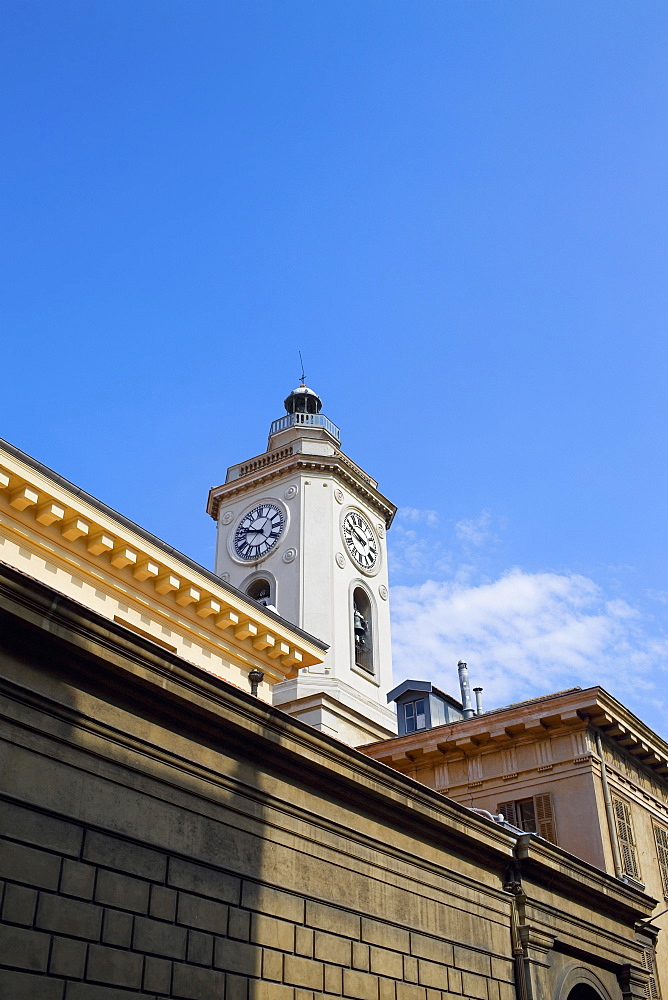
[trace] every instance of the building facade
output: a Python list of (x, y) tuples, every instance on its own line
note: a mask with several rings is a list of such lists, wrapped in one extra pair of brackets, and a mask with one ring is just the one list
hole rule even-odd
[[(661, 901), (656, 910), (668, 908), (668, 745), (601, 687), (578, 688), (461, 719), (447, 725), (419, 729), (397, 738), (362, 748), (363, 752), (461, 803), (504, 816), (513, 826), (541, 837), (630, 885), (635, 885)], [(655, 992), (668, 997), (668, 922), (664, 913), (655, 920), (663, 930), (657, 942)], [(406, 681), (402, 698), (424, 699), (423, 688)]]

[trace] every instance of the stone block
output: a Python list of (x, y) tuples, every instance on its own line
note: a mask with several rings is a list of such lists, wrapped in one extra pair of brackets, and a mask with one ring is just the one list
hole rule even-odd
[(93, 941), (99, 941), (102, 919), (102, 907), (86, 902), (53, 895), (41, 894), (37, 911), (36, 924), (39, 928), (74, 937), (78, 937)]
[(410, 948), (410, 935), (408, 931), (394, 925), (364, 917), (362, 921), (361, 935), (363, 941), (383, 947), (404, 953), (408, 953)]
[(93, 866), (66, 858), (64, 858), (61, 876), (60, 892), (64, 894), (91, 901), (93, 897), (96, 868)]
[(295, 929), (294, 924), (262, 914), (253, 914), (251, 925), (251, 941), (278, 950), (291, 952), (295, 951)]
[(86, 973), (87, 979), (97, 982), (133, 989), (141, 988), (143, 965), (143, 956), (132, 952), (99, 945), (90, 945)]
[(130, 994), (126, 989), (81, 982), (73, 982), (67, 984), (66, 1000), (129, 1000), (130, 995), (137, 1000), (156, 1000), (154, 995), (133, 990)]
[(284, 979), (285, 983), (295, 986), (318, 990), (323, 990), (324, 975), (322, 963), (313, 960), (292, 955), (286, 955), (284, 961)]
[(85, 942), (75, 939), (55, 937), (52, 945), (49, 966), (49, 972), (53, 975), (62, 976), (73, 979), (82, 979), (84, 974), (87, 946)]
[(166, 873), (167, 857), (161, 853), (125, 840), (94, 831), (88, 831), (86, 835), (83, 854), (85, 859), (93, 863), (158, 882), (164, 882)]
[(185, 960), (187, 931), (183, 928), (145, 917), (136, 917), (134, 921), (133, 948), (138, 951), (169, 958)]
[(0, 878), (4, 878), (45, 889), (57, 890), (60, 876), (61, 858), (57, 855), (48, 853), (41, 850), (8, 841), (3, 841), (0, 850)]
[(375, 947), (371, 947), (370, 952), (370, 971), (374, 973), (395, 979), (403, 979), (403, 956), (397, 952)]
[(463, 991), (462, 978), (462, 972), (453, 968), (448, 968), (448, 988), (450, 993), (461, 995)]
[(129, 913), (113, 910), (107, 910), (104, 915), (102, 935), (102, 940), (106, 944), (129, 948), (132, 940), (133, 916)]
[(46, 979), (39, 975), (22, 973), (5, 970), (0, 970), (0, 996), (9, 1000), (54, 1000), (62, 1000), (64, 993), (65, 984), (62, 980)]
[(152, 917), (174, 923), (176, 912), (177, 895), (176, 891), (162, 886), (152, 885), (151, 890), (149, 908), (149, 913)]
[(488, 996), (489, 1000), (500, 1000), (499, 982), (492, 979), (488, 979), (487, 982)]
[(512, 961), (491, 957), (491, 973), (494, 978), (509, 983), (514, 983), (514, 973)]
[(515, 991), (514, 986), (507, 982), (502, 982), (498, 982), (500, 1000), (515, 1000)]
[(227, 933), (227, 926), (228, 908), (226, 904), (213, 900), (180, 892), (178, 896), (177, 921), (189, 927), (211, 931), (223, 935)]
[(7, 836), (26, 843), (48, 848), (52, 851), (76, 857), (80, 854), (83, 835), (82, 828), (68, 822), (48, 816), (20, 805), (3, 801), (0, 813), (0, 836)]
[(261, 963), (262, 953), (260, 948), (250, 944), (218, 938), (215, 943), (214, 954), (214, 964), (219, 968), (227, 972), (233, 972), (245, 975), (254, 976), (258, 975)]
[(240, 886), (240, 879), (206, 866), (196, 864), (177, 858), (170, 858), (168, 882), (171, 886), (233, 904), (239, 904)]
[(392, 979), (379, 978), (379, 1000), (396, 1000), (396, 982)]
[(326, 993), (337, 995), (341, 995), (343, 988), (343, 970), (336, 966), (324, 965), (324, 988)]
[(99, 870), (95, 890), (95, 898), (97, 902), (110, 906), (139, 913), (146, 914), (148, 910), (148, 906), (150, 883), (143, 880), (113, 871)]
[(232, 974), (228, 974), (226, 978), (226, 989), (225, 1000), (248, 1000), (249, 986), (249, 982), (246, 978)]
[(312, 929), (300, 926), (295, 928), (295, 953), (307, 957), (314, 957), (314, 932)]
[(418, 973), (418, 981), (422, 985), (439, 989), (448, 989), (448, 971), (446, 966), (422, 959), (420, 959), (418, 963), (419, 968)]
[(5, 890), (2, 911), (2, 917), (4, 921), (28, 926), (32, 926), (37, 903), (37, 891), (20, 885), (8, 884)]
[(262, 978), (270, 980), (279, 981), (283, 981), (283, 954), (267, 949), (263, 949), (262, 956)]
[(491, 976), (491, 965), (490, 956), (484, 953), (464, 948), (458, 945), (454, 945), (454, 966), (460, 969), (486, 976)]
[(353, 968), (363, 971), (369, 972), (369, 946), (359, 942), (353, 942), (352, 949), (352, 964)]
[(171, 991), (171, 984), (172, 964), (170, 961), (152, 956), (145, 956), (145, 962), (143, 987), (145, 991), (161, 994), (169, 994)]
[(377, 1000), (378, 994), (378, 977), (364, 972), (347, 969), (343, 971), (343, 991), (345, 996), (353, 998), (356, 1000)]
[(403, 979), (407, 982), (418, 983), (418, 963), (416, 958), (404, 954), (403, 963), (404, 970)]
[(188, 961), (198, 965), (211, 966), (213, 963), (213, 935), (190, 929), (188, 933), (187, 958)]
[(172, 992), (173, 996), (185, 1000), (220, 1000), (224, 995), (225, 985), (225, 977), (223, 973), (215, 970), (197, 968), (175, 962), (173, 969)]
[(267, 983), (259, 981), (253, 984), (254, 991), (253, 994), (253, 1000), (294, 1000), (294, 988), (274, 983)]
[(396, 985), (396, 1000), (426, 1000), (426, 990), (424, 987), (407, 983), (398, 982)]
[(279, 917), (300, 924), (304, 923), (304, 901), (301, 897), (256, 883), (244, 881), (242, 888), (242, 903), (244, 907), (260, 912)]
[(410, 936), (411, 940), (410, 949), (412, 955), (445, 965), (452, 965), (454, 961), (453, 956), (453, 947), (451, 943), (423, 935), (412, 933)]
[(488, 996), (487, 985), (487, 979), (474, 973), (468, 972), (463, 972), (462, 977), (463, 993), (468, 998), (476, 998), (476, 1000), (487, 1000)]
[(251, 915), (249, 911), (239, 909), (235, 907), (229, 907), (228, 922), (228, 936), (239, 940), (250, 941), (250, 921)]
[(29, 971), (40, 972), (45, 972), (47, 967), (50, 943), (50, 935), (23, 927), (4, 925), (0, 937), (0, 964)]
[(352, 959), (352, 943), (349, 939), (320, 931), (315, 931), (315, 957), (321, 960), (344, 966), (350, 966)]
[(307, 901), (306, 906), (306, 922), (309, 926), (356, 940), (360, 939), (360, 917), (356, 914), (317, 902)]

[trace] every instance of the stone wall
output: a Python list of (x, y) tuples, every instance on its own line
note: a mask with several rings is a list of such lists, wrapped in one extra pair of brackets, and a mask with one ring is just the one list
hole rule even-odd
[[(0, 997), (54, 1000), (120, 1000), (129, 996), (202, 1000), (313, 1000), (336, 996), (366, 1000), (511, 1000), (515, 996), (511, 931), (512, 894), (503, 887), (517, 844), (511, 833), (298, 722), (39, 585), (6, 571), (0, 586), (0, 794), (0, 878), (4, 879), (0, 931)], [(633, 890), (586, 881), (586, 870), (571, 871), (568, 857), (543, 844), (544, 859), (528, 858), (530, 882), (536, 887), (526, 959), (552, 992), (551, 966), (562, 976), (583, 940), (590, 954), (587, 967), (604, 977), (611, 1000), (623, 997), (613, 967), (638, 963), (633, 922), (650, 912), (650, 902)], [(562, 889), (580, 884), (580, 899), (565, 900)], [(568, 951), (554, 952), (561, 937)]]

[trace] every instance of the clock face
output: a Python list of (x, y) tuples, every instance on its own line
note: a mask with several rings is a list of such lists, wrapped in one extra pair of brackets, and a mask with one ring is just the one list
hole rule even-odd
[(246, 561), (250, 561), (262, 558), (274, 548), (284, 531), (286, 519), (284, 512), (276, 505), (269, 503), (262, 503), (246, 513), (241, 519), (235, 531), (233, 541), (234, 551), (237, 557)]
[(351, 510), (345, 514), (342, 525), (344, 540), (350, 556), (356, 565), (366, 572), (372, 571), (378, 562), (379, 548), (375, 533), (366, 518), (359, 511)]

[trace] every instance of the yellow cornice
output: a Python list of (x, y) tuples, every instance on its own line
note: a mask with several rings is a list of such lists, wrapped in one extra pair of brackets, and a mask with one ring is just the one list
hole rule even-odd
[(75, 487), (7, 447), (0, 447), (0, 520), (8, 536), (20, 540), (28, 550), (112, 588), (133, 599), (159, 621), (167, 621), (250, 670), (256, 665), (273, 681), (294, 677), (298, 668), (322, 662), (326, 646), (251, 602), (228, 585), (216, 582), (208, 572), (137, 528)]

